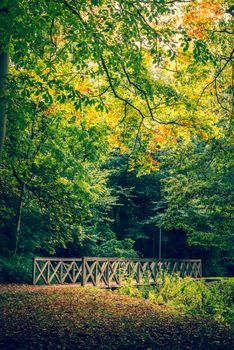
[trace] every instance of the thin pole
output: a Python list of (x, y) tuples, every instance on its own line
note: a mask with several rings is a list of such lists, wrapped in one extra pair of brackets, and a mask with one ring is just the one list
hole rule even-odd
[(161, 226), (159, 229), (159, 260), (161, 260), (161, 247), (162, 239), (162, 235)]
[(156, 247), (156, 232), (154, 232), (153, 235), (153, 248), (152, 257), (155, 258), (155, 257), (156, 253), (155, 255)]

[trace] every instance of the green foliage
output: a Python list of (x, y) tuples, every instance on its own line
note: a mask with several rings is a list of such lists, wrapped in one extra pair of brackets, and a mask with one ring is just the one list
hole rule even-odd
[[(0, 53), (7, 53), (10, 58), (7, 86), (4, 90), (8, 104), (8, 128), (0, 174), (0, 241), (3, 255), (8, 256), (14, 252), (52, 254), (62, 251), (66, 253), (135, 257), (137, 251), (146, 256), (156, 256), (158, 224), (168, 231), (163, 234), (164, 254), (176, 257), (207, 252), (214, 259), (213, 270), (225, 265), (231, 270), (233, 216), (231, 191), (233, 165), (231, 161), (231, 129), (229, 117), (233, 111), (231, 105), (233, 91), (230, 83), (232, 55), (230, 33), (231, 19), (228, 2), (202, 0), (197, 6), (179, 1), (110, 1), (38, 1), (37, 6), (24, 0), (3, 0), (0, 6)], [(104, 164), (116, 148), (123, 154), (120, 161), (128, 159), (122, 166)], [(218, 264), (222, 255), (226, 255), (226, 261)], [(166, 204), (166, 210), (159, 205), (161, 200)], [(118, 168), (114, 174), (108, 170)]]
[(32, 284), (32, 279), (33, 259), (34, 258), (25, 256), (16, 255), (9, 258), (0, 258), (0, 283), (21, 283)]
[[(138, 168), (129, 172), (130, 162), (129, 158), (125, 155), (121, 156), (116, 152), (106, 164), (106, 168), (111, 170), (108, 184), (118, 196), (117, 205), (113, 207), (112, 212), (113, 222), (111, 226), (113, 231), (117, 232), (117, 237), (121, 239), (130, 238), (135, 241), (135, 249), (145, 256), (156, 256), (156, 243), (157, 230), (154, 224), (149, 224), (147, 221), (153, 213), (155, 203), (161, 199), (160, 179), (163, 173), (156, 171), (148, 175), (138, 176)], [(148, 243), (153, 241), (153, 245)]]
[(121, 276), (121, 284), (119, 288), (118, 287), (117, 292), (121, 294), (126, 295), (133, 297), (134, 297), (138, 296), (139, 292), (137, 287), (135, 285), (133, 278), (129, 277), (130, 278), (126, 278), (123, 274), (123, 276)]
[(136, 287), (133, 277), (131, 276), (126, 277), (123, 273), (120, 277), (121, 283), (117, 291), (118, 293), (131, 296), (132, 297), (136, 297), (141, 298), (150, 299), (150, 296), (153, 290), (153, 288), (149, 285), (149, 281), (147, 276), (143, 277), (142, 285)]
[[(105, 220), (98, 220), (102, 222), (97, 225), (97, 221), (91, 228), (90, 223), (83, 223), (85, 237), (82, 243), (82, 247), (83, 255), (92, 256), (111, 257), (134, 258), (138, 256), (137, 252), (134, 249), (134, 240), (130, 239), (131, 238), (118, 239), (115, 232), (111, 230), (109, 223), (105, 223)], [(94, 220), (98, 221), (96, 217)]]
[(134, 242), (131, 238), (126, 238), (122, 240), (118, 240), (114, 238), (109, 240), (108, 240), (101, 244), (98, 248), (98, 256), (116, 257), (129, 258), (135, 258), (138, 256), (137, 253), (133, 248)]
[[(163, 187), (164, 205), (166, 210), (162, 213), (158, 215), (163, 226), (168, 229), (181, 229), (188, 233), (188, 245), (196, 247), (211, 252), (216, 252), (216, 261), (224, 265), (226, 260), (226, 265), (233, 266), (233, 212), (232, 208), (233, 198), (233, 160), (232, 153), (233, 137), (227, 134), (225, 137), (214, 138), (205, 142), (196, 138), (188, 144), (180, 142), (180, 147), (174, 152), (173, 157), (167, 156), (161, 158), (166, 170), (166, 175), (162, 182)], [(218, 268), (216, 273), (219, 274)]]
[(232, 300), (233, 286), (224, 283), (215, 283), (217, 282), (207, 284), (203, 281), (197, 281), (191, 278), (187, 277), (183, 279), (179, 278), (179, 276), (172, 276), (165, 274), (163, 274), (158, 278), (155, 290), (156, 298), (156, 302), (164, 304), (167, 304), (196, 315), (207, 316), (221, 321), (230, 320), (233, 305)]
[[(11, 103), (13, 108), (9, 113), (10, 126), (8, 132), (8, 141), (6, 145), (6, 152), (0, 173), (1, 178), (0, 187), (0, 201), (1, 215), (0, 238), (5, 244), (5, 253), (9, 253), (15, 249), (16, 239), (16, 226), (20, 222), (19, 238), (17, 245), (17, 250), (22, 253), (42, 251), (47, 254), (54, 254), (57, 247), (65, 246), (79, 236), (79, 245), (84, 237), (82, 223), (95, 217), (96, 221), (105, 220), (106, 214), (115, 202), (110, 189), (106, 187), (108, 172), (100, 168), (102, 163), (108, 153), (107, 145), (108, 127), (102, 124), (87, 128), (84, 120), (78, 125), (76, 119), (70, 116), (69, 120), (65, 120), (64, 113), (68, 113), (63, 106), (47, 105), (43, 102), (36, 104), (31, 96), (27, 98), (21, 96), (22, 91), (15, 93), (15, 86), (13, 83), (12, 90)], [(21, 72), (21, 79), (28, 75)], [(21, 220), (19, 220), (19, 208), (21, 212)]]
[(122, 294), (138, 297), (142, 297), (150, 300), (158, 304), (171, 306), (194, 315), (197, 315), (210, 318), (227, 323), (233, 324), (234, 320), (233, 306), (234, 288), (234, 284), (226, 281), (222, 282), (211, 282), (207, 283), (202, 280), (195, 280), (189, 277), (182, 279), (176, 274), (169, 275), (169, 274), (162, 272), (157, 279), (155, 287), (150, 286), (146, 283), (139, 288), (135, 286), (132, 278), (126, 279), (123, 283), (118, 292)]

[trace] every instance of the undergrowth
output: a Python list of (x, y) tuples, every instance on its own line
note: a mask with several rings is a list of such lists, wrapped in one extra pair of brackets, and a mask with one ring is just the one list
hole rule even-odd
[(30, 257), (28, 257), (17, 255), (14, 256), (6, 258), (0, 257), (0, 283), (32, 283), (32, 273), (33, 259)]
[(195, 315), (206, 317), (226, 323), (234, 325), (234, 309), (233, 300), (234, 284), (226, 281), (218, 281), (206, 283), (204, 280), (196, 280), (190, 277), (180, 278), (178, 274), (169, 274), (162, 272), (157, 278), (155, 286), (149, 286), (148, 276), (145, 277), (142, 286), (135, 286), (133, 278), (128, 278), (122, 281), (122, 286), (118, 289), (118, 293), (135, 297), (148, 299), (158, 304), (171, 306), (175, 308), (189, 313)]

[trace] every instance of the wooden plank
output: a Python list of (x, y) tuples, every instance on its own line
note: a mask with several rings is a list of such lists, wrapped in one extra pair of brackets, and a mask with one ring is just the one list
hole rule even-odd
[(107, 268), (106, 266), (107, 274), (107, 286), (109, 289), (110, 285), (110, 262), (108, 259), (107, 264)]
[(47, 260), (41, 268), (40, 267), (37, 261), (36, 262), (36, 266), (39, 272), (39, 274), (36, 279), (35, 284), (38, 282), (41, 277), (42, 277), (43, 281), (44, 279), (45, 284), (47, 284), (47, 281), (44, 275), (44, 272), (47, 266), (48, 262)]
[[(105, 260), (114, 261), (153, 261), (157, 262), (159, 261), (182, 262), (201, 262), (201, 259), (159, 259), (139, 258), (122, 258), (102, 257), (86, 257), (84, 258), (88, 261), (101, 261)], [(67, 261), (82, 261), (82, 258), (72, 258), (54, 257), (35, 257), (34, 260), (47, 261), (49, 260), (54, 261), (60, 260)]]
[(81, 281), (82, 279), (82, 264), (79, 265), (81, 266), (77, 265), (77, 264), (76, 260), (74, 263), (75, 267), (77, 270), (77, 272), (74, 277), (74, 283), (78, 283), (76, 282), (79, 277), (81, 277)]
[(60, 283), (63, 284), (63, 262), (61, 259), (60, 264), (61, 267), (60, 268)]
[(93, 285), (96, 286), (96, 282), (94, 274), (94, 270), (98, 262), (99, 261), (92, 261), (92, 262), (91, 266), (88, 265), (89, 261), (86, 261), (86, 265), (85, 265), (87, 273), (86, 271), (86, 280), (88, 283), (90, 278), (91, 278)]
[(84, 286), (85, 286), (86, 282), (86, 259), (84, 256), (82, 259), (82, 276), (81, 285)]
[(104, 284), (107, 284), (107, 279), (106, 270), (107, 262), (103, 262), (102, 265), (99, 261), (97, 264), (97, 285), (100, 285), (102, 282), (102, 280)]
[(33, 285), (36, 285), (36, 261), (34, 257), (33, 262)]
[(49, 284), (50, 276), (50, 269), (51, 261), (48, 261), (47, 264), (47, 284)]
[(34, 260), (37, 261), (37, 260), (40, 261), (50, 261), (48, 260), (53, 261), (82, 261), (82, 258), (70, 258), (54, 257), (35, 257)]
[(70, 278), (71, 282), (72, 281), (72, 277), (70, 273), (71, 270), (73, 266), (73, 262), (72, 262), (67, 266), (63, 261), (63, 265), (64, 269), (63, 268), (64, 273), (62, 279), (62, 283), (64, 283), (67, 277)]
[(52, 273), (50, 277), (49, 275), (49, 283), (50, 285), (54, 277), (56, 278), (59, 283), (61, 283), (61, 280), (57, 274), (58, 271), (59, 273), (60, 264), (61, 266), (61, 261), (54, 267), (51, 263), (51, 267)]
[(117, 285), (120, 284), (120, 280), (119, 278), (121, 274), (120, 269), (120, 262), (118, 261), (113, 262), (112, 260), (112, 264), (109, 260), (109, 283), (113, 282), (114, 280)]

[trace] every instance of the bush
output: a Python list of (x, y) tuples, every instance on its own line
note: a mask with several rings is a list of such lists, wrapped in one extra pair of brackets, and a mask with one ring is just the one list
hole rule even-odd
[(189, 277), (183, 279), (177, 274), (172, 274), (172, 275), (162, 272), (157, 279), (155, 287), (150, 286), (146, 283), (141, 287), (137, 288), (134, 284), (132, 279), (125, 280), (119, 289), (119, 293), (126, 294), (132, 296), (142, 297), (150, 300), (158, 304), (168, 305), (187, 312), (191, 314), (210, 318), (231, 324), (234, 324), (233, 294), (234, 288), (234, 284), (226, 281), (212, 282), (207, 283), (202, 280), (195, 280)]
[(139, 291), (135, 284), (134, 280), (131, 278), (126, 278), (125, 280), (124, 276), (121, 276), (122, 279), (121, 284), (117, 291), (118, 292), (121, 294), (130, 296), (135, 297), (139, 297), (138, 291)]
[(135, 284), (134, 279), (131, 277), (129, 277), (125, 278), (124, 273), (121, 277), (120, 275), (121, 283), (121, 284), (117, 291), (118, 293), (131, 296), (140, 298), (149, 299), (149, 295), (153, 290), (153, 286), (152, 288), (149, 284), (148, 278), (146, 277), (144, 278), (143, 283), (143, 284), (137, 287)]
[(9, 258), (6, 258), (0, 257), (0, 283), (32, 283), (32, 275), (33, 259), (29, 257), (16, 255)]
[(229, 284), (222, 284), (218, 282), (207, 284), (204, 280), (197, 281), (187, 277), (181, 281), (178, 285), (178, 291), (174, 298), (169, 299), (169, 304), (193, 314), (212, 318), (217, 320), (224, 321), (230, 318), (230, 314), (232, 309), (232, 290)]

